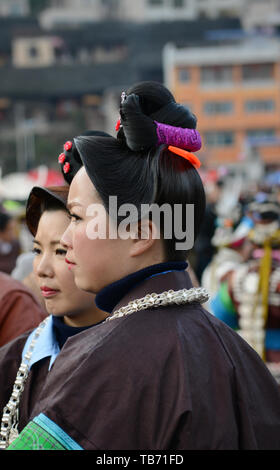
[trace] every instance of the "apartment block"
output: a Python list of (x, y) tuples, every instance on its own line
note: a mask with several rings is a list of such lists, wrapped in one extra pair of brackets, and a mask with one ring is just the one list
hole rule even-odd
[(177, 100), (189, 106), (198, 118), (198, 128), (202, 135), (203, 141), (203, 148), (200, 154), (206, 163), (215, 164), (240, 162), (245, 158), (248, 152), (257, 152), (265, 164), (280, 162), (280, 43), (277, 39), (266, 38), (252, 39), (228, 45), (177, 48), (170, 43), (165, 47), (163, 55), (164, 81), (166, 85), (172, 90)]

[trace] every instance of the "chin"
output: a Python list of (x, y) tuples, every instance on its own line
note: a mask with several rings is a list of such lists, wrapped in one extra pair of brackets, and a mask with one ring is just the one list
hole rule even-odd
[(75, 277), (75, 283), (78, 288), (89, 293), (96, 294), (105, 286), (103, 285), (102, 285), (98, 282), (95, 283), (91, 280), (80, 277)]
[(78, 288), (84, 291), (91, 293), (97, 293), (93, 289), (92, 287), (87, 280), (80, 278), (76, 278), (75, 276), (75, 283)]

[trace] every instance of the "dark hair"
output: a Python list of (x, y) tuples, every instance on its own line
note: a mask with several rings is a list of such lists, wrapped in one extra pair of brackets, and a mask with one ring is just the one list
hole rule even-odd
[[(60, 164), (60, 168), (63, 176), (66, 183), (70, 185), (72, 180), (75, 175), (83, 165), (79, 154), (75, 146), (75, 141), (71, 139), (66, 143), (72, 143), (69, 149), (65, 142), (62, 155), (60, 154), (58, 162)], [(94, 130), (87, 130), (80, 135), (86, 136), (90, 135), (95, 136), (104, 136), (109, 137), (110, 135), (102, 131)], [(65, 164), (69, 164), (69, 168), (65, 172)]]
[(0, 232), (4, 232), (7, 226), (7, 225), (12, 218), (11, 215), (10, 215), (6, 213), (0, 213)]
[[(144, 82), (131, 87), (127, 94), (128, 107), (121, 105), (121, 121), (123, 127), (116, 138), (89, 137), (81, 136), (74, 139), (78, 151), (85, 166), (86, 170), (102, 201), (107, 211), (109, 210), (109, 196), (117, 196), (118, 207), (123, 204), (134, 204), (140, 213), (141, 204), (156, 204), (160, 206), (167, 203), (174, 209), (174, 204), (194, 204), (194, 239), (197, 236), (205, 210), (205, 195), (203, 185), (198, 172), (190, 162), (174, 154), (165, 146), (156, 147), (153, 134), (154, 121), (150, 117), (148, 122), (146, 112), (156, 117), (156, 121), (183, 127), (196, 128), (196, 119), (187, 108), (177, 105), (171, 93), (163, 85), (153, 82)], [(187, 258), (187, 251), (180, 251), (175, 248), (176, 242), (181, 241), (176, 238), (173, 227), (172, 239), (164, 239), (166, 260), (181, 260)], [(129, 141), (140, 143), (145, 142), (145, 149), (136, 151), (132, 149)], [(188, 225), (185, 211), (182, 211), (182, 229), (185, 230)], [(167, 106), (170, 112), (169, 119), (166, 113)], [(129, 102), (131, 95), (134, 99)], [(129, 135), (127, 139), (127, 128)]]
[(175, 99), (169, 90), (159, 83), (147, 81), (135, 85), (128, 90), (125, 100), (120, 105), (120, 113), (122, 125), (118, 133), (117, 137), (125, 140), (129, 148), (136, 151), (149, 149), (157, 144), (157, 133), (155, 121), (177, 127), (195, 129), (197, 122), (196, 116), (186, 107), (176, 102)]

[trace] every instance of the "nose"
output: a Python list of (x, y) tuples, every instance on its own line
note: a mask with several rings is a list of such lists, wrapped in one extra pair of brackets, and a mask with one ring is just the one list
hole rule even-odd
[(68, 250), (72, 248), (72, 236), (71, 227), (70, 229), (71, 224), (69, 224), (67, 228), (61, 237), (60, 242), (63, 246), (65, 248)]
[(54, 271), (48, 256), (46, 254), (41, 256), (40, 255), (40, 260), (39, 257), (35, 257), (33, 264), (34, 272), (38, 277), (44, 277), (53, 278), (54, 276)]

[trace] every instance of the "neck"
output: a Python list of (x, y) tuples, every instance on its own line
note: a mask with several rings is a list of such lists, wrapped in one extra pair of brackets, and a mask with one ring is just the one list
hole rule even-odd
[(96, 305), (104, 311), (111, 313), (118, 302), (133, 288), (147, 279), (159, 275), (163, 275), (172, 271), (184, 271), (187, 267), (187, 263), (183, 261), (172, 261), (152, 265), (146, 267), (128, 275), (117, 281), (103, 288), (96, 296)]
[(94, 308), (88, 309), (83, 311), (78, 314), (68, 315), (64, 315), (63, 319), (65, 324), (72, 327), (85, 327), (97, 324), (98, 323), (105, 319), (108, 315), (107, 313), (96, 307)]

